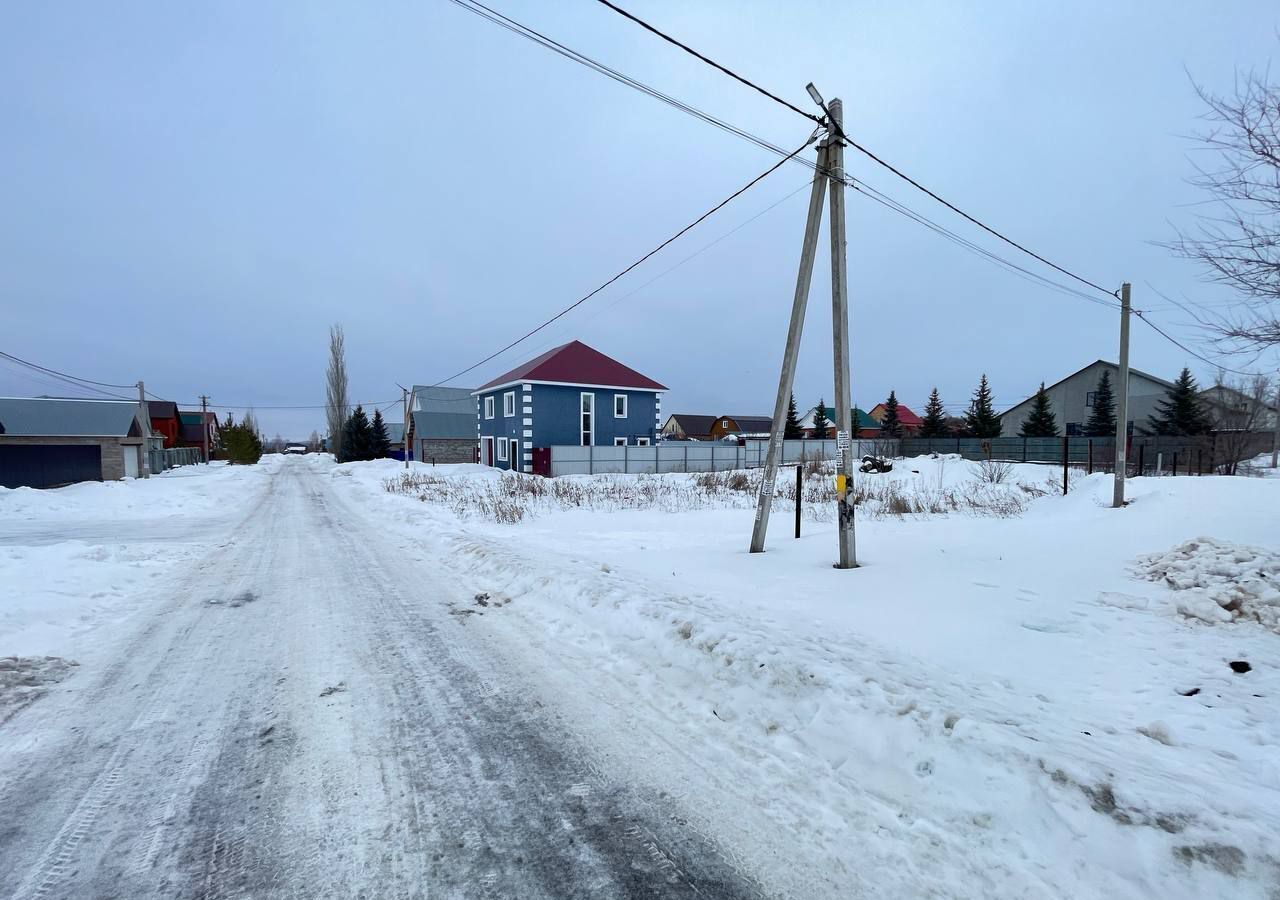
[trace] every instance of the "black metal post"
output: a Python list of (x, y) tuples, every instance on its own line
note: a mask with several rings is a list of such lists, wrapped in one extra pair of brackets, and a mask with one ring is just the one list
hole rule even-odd
[(1143, 476), (1145, 469), (1145, 442), (1139, 445), (1138, 468), (1138, 476)]
[(1028, 450), (1028, 438), (1023, 436), (1023, 446), (1022, 461), (1024, 464), (1027, 462)]
[(1089, 439), (1088, 444), (1088, 456), (1087, 473), (1092, 476), (1093, 473), (1093, 448), (1092, 439)]
[(1177, 451), (1174, 451), (1172, 459), (1172, 476), (1177, 477), (1178, 461), (1178, 455)]
[(1064, 497), (1068, 492), (1068, 477), (1069, 447), (1069, 438), (1064, 435), (1062, 448), (1063, 468), (1063, 491)]
[(1197, 475), (1203, 475), (1203, 447), (1197, 447)]
[(796, 465), (796, 489), (795, 512), (795, 539), (801, 538), (801, 517), (803, 484), (802, 475), (803, 469), (803, 465)]

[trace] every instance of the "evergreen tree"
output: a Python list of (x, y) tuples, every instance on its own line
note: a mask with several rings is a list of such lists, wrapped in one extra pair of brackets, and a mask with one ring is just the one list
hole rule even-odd
[(219, 431), (221, 455), (231, 464), (256, 464), (261, 458), (263, 451), (262, 443), (258, 435), (251, 416), (246, 415), (245, 420), (236, 425), (230, 415)]
[(390, 439), (380, 410), (376, 410), (371, 424), (370, 435), (371, 446), (369, 459), (382, 459), (390, 456)]
[(1034, 398), (1031, 411), (1022, 424), (1020, 431), (1020, 436), (1029, 438), (1038, 437), (1058, 437), (1058, 429), (1055, 416), (1052, 410), (1043, 381)]
[(794, 394), (792, 391), (787, 410), (784, 431), (784, 440), (791, 440), (803, 438), (803, 433), (800, 426), (799, 421)]
[(1093, 407), (1085, 427), (1085, 435), (1092, 437), (1101, 437), (1114, 436), (1116, 432), (1116, 425), (1115, 406), (1109, 370), (1104, 370), (1095, 389)]
[(341, 462), (367, 460), (371, 458), (372, 446), (372, 429), (362, 406), (358, 405), (347, 420), (343, 428), (340, 446)]
[(973, 437), (982, 438), (994, 438), (1000, 435), (1001, 425), (998, 417), (994, 411), (994, 399), (985, 372), (981, 377), (979, 386), (975, 391), (969, 409), (965, 415), (966, 428)]
[(945, 411), (936, 386), (934, 387), (927, 402), (920, 432), (920, 437), (933, 438), (940, 438), (948, 436), (949, 432), (946, 422)]
[(824, 439), (829, 437), (830, 421), (826, 415), (825, 400), (821, 398), (814, 414), (812, 438), (817, 439)]
[(899, 404), (896, 398), (896, 394), (892, 389), (885, 405), (885, 410), (880, 422), (881, 436), (887, 439), (896, 439), (903, 437), (903, 427), (899, 418)]
[(1198, 386), (1189, 369), (1184, 367), (1174, 384), (1167, 392), (1167, 398), (1157, 403), (1157, 413), (1149, 417), (1149, 427), (1152, 432), (1161, 435), (1195, 435), (1206, 434), (1212, 430), (1212, 421), (1200, 400)]

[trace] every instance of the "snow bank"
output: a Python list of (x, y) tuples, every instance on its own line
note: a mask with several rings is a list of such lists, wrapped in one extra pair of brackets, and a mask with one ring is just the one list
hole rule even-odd
[(1265, 627), (1280, 634), (1280, 554), (1257, 548), (1202, 537), (1179, 544), (1169, 551), (1140, 557), (1135, 572), (1147, 581), (1162, 582), (1174, 591), (1177, 608), (1180, 614), (1212, 623), (1236, 621), (1261, 623)]
[(264, 490), (278, 459), (265, 458), (263, 465), (248, 467), (218, 465), (181, 467), (147, 479), (84, 483), (53, 490), (0, 489), (0, 656), (77, 655), (79, 643), (99, 624), (125, 616), (168, 587), (185, 565), (203, 556), (244, 515), (258, 493)]
[[(1273, 541), (1280, 483), (1214, 477), (1141, 479), (1130, 484), (1131, 506), (1110, 511), (1110, 476), (1075, 477), (1068, 497), (1042, 490), (1020, 517), (903, 516), (858, 523), (859, 571), (835, 571), (831, 525), (809, 523), (797, 542), (786, 517), (775, 518), (767, 554), (747, 555), (752, 505), (691, 509), (549, 509), (518, 524), (495, 524), (384, 490), (385, 466), (354, 467), (345, 497), (402, 536), (407, 552), (455, 574), (464, 596), (490, 595), (461, 620), (500, 643), (616, 764), (689, 801), (690, 815), (730, 841), (772, 889), (789, 896), (1265, 897), (1277, 876), (1274, 847), (1280, 813), (1280, 719), (1273, 698), (1280, 689), (1272, 634), (1234, 624), (1210, 630), (1150, 610), (1167, 604), (1167, 586), (1130, 581), (1135, 557), (1208, 531), (1231, 543)], [(887, 478), (923, 488), (971, 483), (975, 468), (956, 459), (899, 461)], [(1007, 474), (1015, 483), (1060, 485), (1058, 471), (1018, 466)], [(1253, 659), (1253, 671), (1238, 676), (1226, 661)]]

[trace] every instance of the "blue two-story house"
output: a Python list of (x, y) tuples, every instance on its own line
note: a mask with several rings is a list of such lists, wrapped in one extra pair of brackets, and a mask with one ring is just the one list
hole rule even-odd
[(518, 471), (533, 472), (533, 449), (561, 445), (592, 446), (647, 446), (654, 442), (660, 423), (660, 394), (668, 388), (577, 340), (553, 349), (504, 374), (473, 392), (477, 402), (477, 434), (481, 464)]

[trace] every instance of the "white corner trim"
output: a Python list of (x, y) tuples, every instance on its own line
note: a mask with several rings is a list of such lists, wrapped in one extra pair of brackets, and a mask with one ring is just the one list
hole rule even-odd
[(523, 437), (527, 439), (531, 439), (533, 435), (532, 429), (526, 427), (523, 431)]
[(527, 417), (523, 419), (523, 425), (527, 427), (532, 425), (532, 417)]
[(532, 383), (522, 383), (522, 390), (527, 393), (532, 391)]
[(523, 415), (527, 416), (532, 415), (533, 409), (531, 405), (525, 405), (523, 408)]

